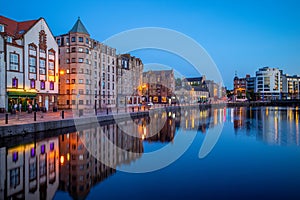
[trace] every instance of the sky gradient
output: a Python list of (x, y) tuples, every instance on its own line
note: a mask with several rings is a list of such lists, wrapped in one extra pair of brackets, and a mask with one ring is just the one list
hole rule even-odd
[[(253, 75), (258, 68), (266, 66), (282, 68), (286, 74), (300, 74), (300, 2), (296, 0), (274, 1), (267, 0), (257, 1), (236, 1), (232, 0), (216, 1), (191, 1), (187, 0), (183, 1), (168, 0), (164, 1), (155, 0), (147, 1), (130, 0), (126, 1), (99, 1), (95, 0), (85, 1), (59, 1), (55, 0), (42, 2), (34, 0), (35, 1), (1, 1), (0, 14), (18, 21), (33, 19), (44, 17), (55, 36), (69, 31), (79, 16), (89, 32), (92, 38), (102, 41), (120, 32), (135, 28), (150, 27), (161, 27), (176, 30), (196, 40), (210, 55), (221, 72), (226, 87), (232, 88), (235, 71), (241, 76), (248, 74)], [(141, 58), (144, 63), (158, 63), (173, 67), (185, 76), (194, 76), (198, 75), (190, 64), (176, 56), (154, 50), (132, 52), (133, 54)]]

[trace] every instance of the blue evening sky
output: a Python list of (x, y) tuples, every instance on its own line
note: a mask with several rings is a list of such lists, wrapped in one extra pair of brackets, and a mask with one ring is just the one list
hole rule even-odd
[[(275, 1), (267, 0), (225, 0), (221, 1), (213, 0), (184, 0), (180, 1), (172, 0), (151, 0), (146, 1), (138, 0), (121, 1), (117, 0), (109, 1), (93, 0), (79, 1), (75, 0), (71, 1), (56, 0), (46, 1), (7, 1), (1, 1), (0, 14), (19, 21), (44, 17), (55, 36), (69, 31), (79, 16), (93, 38), (102, 41), (115, 34), (129, 29), (145, 27), (161, 27), (176, 30), (191, 37), (206, 49), (220, 70), (225, 84), (228, 88), (232, 88), (232, 80), (236, 70), (239, 76), (249, 74), (254, 75), (257, 69), (264, 66), (277, 67), (283, 69), (285, 73), (300, 75), (300, 1), (294, 0)], [(194, 76), (198, 75), (187, 62), (177, 56), (155, 50), (133, 52), (133, 55), (140, 56), (144, 63), (158, 63), (173, 67), (182, 74), (186, 76)]]

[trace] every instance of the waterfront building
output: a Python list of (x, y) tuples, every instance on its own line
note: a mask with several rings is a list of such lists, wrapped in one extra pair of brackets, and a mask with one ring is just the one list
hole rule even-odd
[(246, 78), (251, 76), (247, 74), (245, 78), (240, 78), (236, 75), (234, 78), (233, 83), (234, 81), (234, 95), (236, 99), (237, 100), (241, 100), (239, 99), (245, 100), (246, 98), (246, 85), (247, 83)]
[(23, 21), (19, 22), (0, 15), (0, 64), (1, 68), (0, 75), (0, 111), (10, 111), (13, 105), (22, 105), (23, 110), (25, 110), (29, 104), (33, 105), (37, 103), (39, 107), (43, 107), (47, 110), (53, 109), (57, 106), (58, 88), (58, 81), (59, 77), (58, 70), (58, 47), (50, 29), (46, 23), (45, 19), (41, 18), (35, 20)]
[(207, 102), (209, 98), (209, 93), (208, 88), (205, 81), (205, 76), (201, 77), (198, 77), (186, 78), (182, 80), (182, 86), (177, 86), (175, 91), (177, 98), (178, 99), (180, 103), (200, 103)]
[(142, 88), (143, 68), (144, 67), (142, 62), (140, 58), (138, 58), (134, 57), (129, 54), (122, 54), (117, 56), (117, 106), (119, 107), (123, 107), (129, 105), (137, 105), (141, 102), (142, 102), (141, 92)]
[(56, 37), (56, 40), (59, 47), (60, 73), (59, 107), (66, 109), (82, 109), (87, 110), (110, 107), (115, 107), (116, 103), (116, 89), (117, 91), (116, 82), (116, 49), (109, 47), (98, 41), (91, 38), (87, 30), (79, 18), (78, 19), (72, 28), (68, 33)]
[(281, 97), (282, 79), (281, 81), (282, 71), (277, 68), (263, 67), (264, 68), (260, 68), (256, 73), (255, 93), (256, 92), (257, 93), (258, 99), (268, 100), (275, 99), (280, 99)]
[(145, 101), (149, 102), (158, 103), (171, 103), (173, 98), (174, 100), (175, 98), (174, 94), (175, 90), (175, 82), (174, 71), (172, 70), (166, 70), (152, 71), (152, 70), (143, 73), (143, 86), (145, 86), (145, 90), (144, 90), (143, 94)]
[(300, 76), (296, 75), (284, 75), (283, 77), (284, 81), (283, 88), (283, 96), (287, 99), (300, 99), (300, 95), (299, 91), (300, 87)]

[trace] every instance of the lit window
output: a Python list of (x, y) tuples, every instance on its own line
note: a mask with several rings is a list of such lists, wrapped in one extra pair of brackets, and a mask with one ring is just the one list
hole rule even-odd
[(30, 87), (31, 89), (35, 89), (35, 81), (36, 80), (32, 79), (30, 81)]
[(41, 90), (45, 90), (45, 81), (41, 81), (40, 84), (40, 88)]
[(50, 90), (54, 90), (54, 82), (52, 80), (50, 83)]
[(16, 77), (12, 79), (12, 87), (14, 88), (18, 88), (18, 79)]

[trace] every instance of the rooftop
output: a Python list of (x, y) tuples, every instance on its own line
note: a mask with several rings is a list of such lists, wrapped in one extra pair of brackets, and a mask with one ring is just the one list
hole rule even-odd
[(72, 28), (69, 32), (72, 33), (83, 33), (89, 35), (88, 31), (87, 30), (81, 21), (79, 17), (78, 19)]

